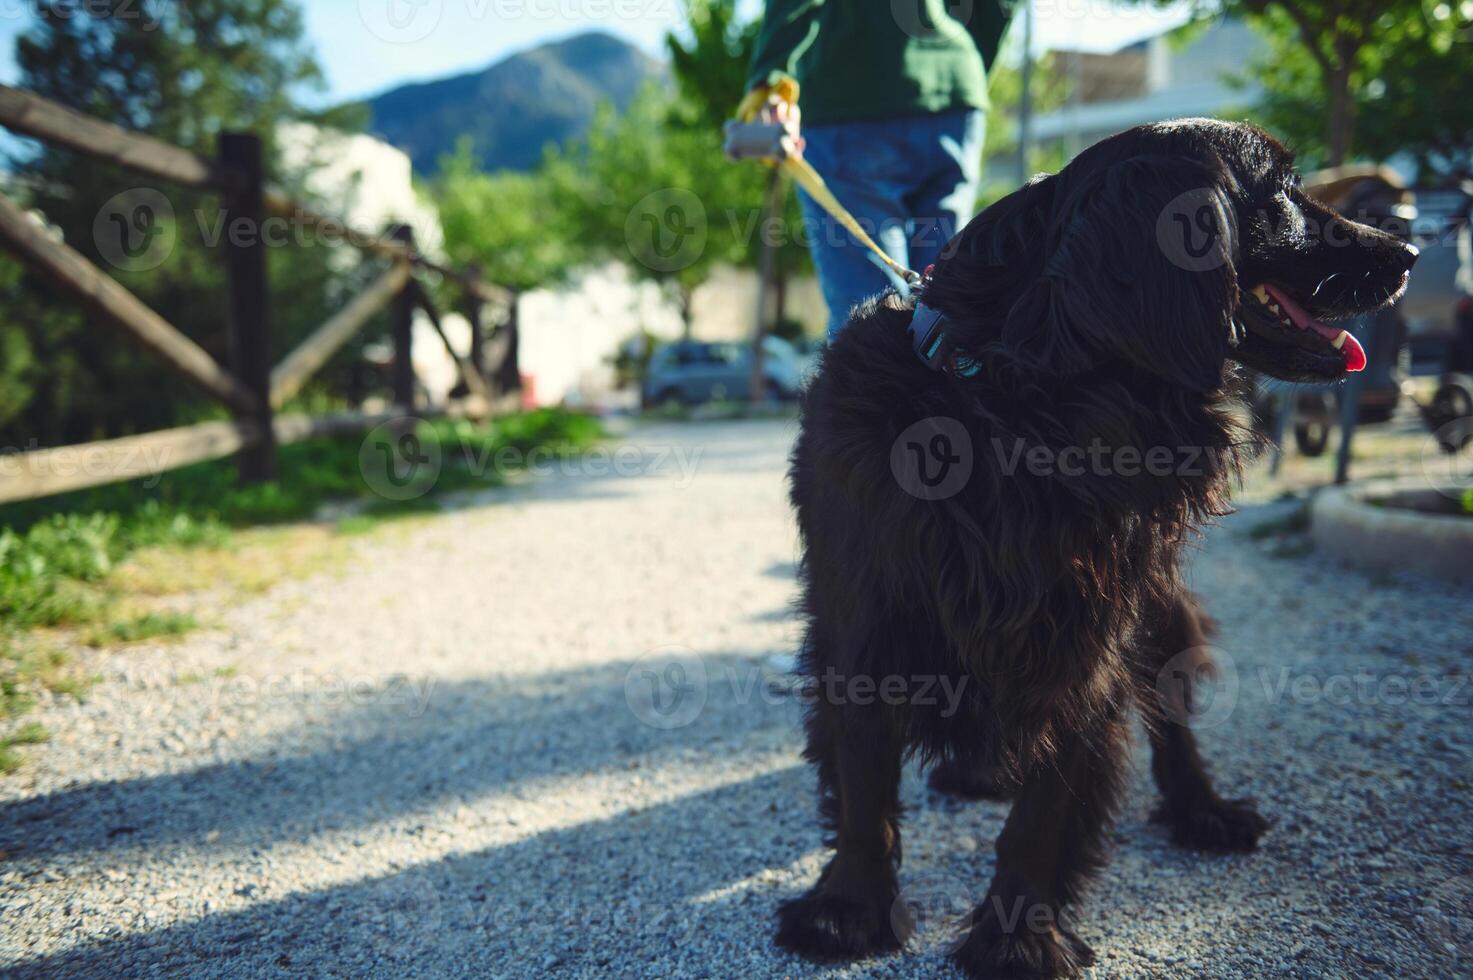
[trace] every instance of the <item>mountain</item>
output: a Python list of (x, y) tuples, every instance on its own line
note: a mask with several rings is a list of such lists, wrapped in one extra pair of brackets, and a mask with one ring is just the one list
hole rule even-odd
[(623, 109), (646, 81), (665, 78), (665, 66), (628, 43), (604, 32), (586, 33), (514, 54), (480, 71), (392, 89), (367, 100), (371, 115), (369, 131), (407, 152), (421, 175), (434, 173), (442, 156), (453, 152), (461, 136), (471, 136), (476, 154), (486, 169), (531, 169), (541, 160), (544, 146), (584, 135), (601, 101)]

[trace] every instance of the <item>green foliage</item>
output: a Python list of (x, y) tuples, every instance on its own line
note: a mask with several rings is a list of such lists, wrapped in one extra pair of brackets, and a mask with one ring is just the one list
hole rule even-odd
[[(212, 157), (220, 131), (241, 130), (260, 133), (272, 148), (277, 124), (294, 118), (350, 126), (359, 117), (347, 112), (315, 113), (297, 101), (323, 80), (304, 37), (299, 5), (288, 0), (202, 0), (185, 4), (130, 4), (127, 17), (94, 4), (39, 5), (32, 25), (15, 44), (21, 85), (74, 109)], [(70, 298), (7, 259), (0, 259), (0, 445), (21, 447), (82, 442), (176, 425), (220, 413), (217, 407), (152, 358), (90, 320)], [(222, 361), (229, 357), (223, 309), (227, 301), (219, 233), (220, 202), (214, 195), (178, 189), (64, 150), (43, 145), (16, 160), (17, 187), (27, 188), (27, 205), (43, 212), (57, 234)], [(330, 312), (333, 288), (344, 279), (330, 261), (330, 247), (269, 248), (274, 350), (287, 350)], [(129, 272), (110, 264), (103, 248), (108, 213), (127, 214), (112, 199), (139, 188), (164, 197), (168, 208), (154, 208), (155, 228), (174, 244), (161, 266)]]
[[(1473, 44), (1455, 40), (1450, 18), (1441, 22), (1417, 4), (1393, 3), (1375, 20), (1370, 37), (1360, 46), (1348, 82), (1355, 128), (1351, 150), (1355, 156), (1380, 161), (1402, 152), (1412, 155), (1418, 166), (1418, 180), (1430, 183), (1473, 177), (1473, 101), (1466, 97), (1468, 79), (1473, 76)], [(1322, 65), (1301, 39), (1296, 26), (1284, 10), (1274, 9), (1255, 23), (1268, 40), (1268, 52), (1249, 66), (1247, 77), (1263, 87), (1260, 112), (1265, 125), (1291, 142), (1310, 166), (1324, 165), (1331, 157), (1325, 122), (1327, 94)]]
[(479, 170), (469, 139), (462, 140), (455, 155), (441, 160), (440, 174), (429, 187), (439, 212), (447, 253), (456, 265), (478, 264), (487, 280), (521, 291), (562, 283), (583, 257), (575, 230), (569, 223), (552, 181), (541, 171), (529, 173), (506, 171), (488, 174)]
[(80, 619), (86, 612), (86, 594), (69, 587), (72, 582), (96, 582), (108, 574), (121, 551), (117, 517), (103, 514), (57, 515), (19, 534), (7, 528), (0, 532), (0, 619), (15, 627), (56, 624)]
[[(670, 33), (665, 39), (679, 98), (669, 106), (669, 125), (719, 135), (744, 95), (747, 75), (761, 27), (760, 19), (742, 20), (736, 0), (685, 0), (686, 25), (683, 37)], [(778, 248), (773, 265), (777, 276), (784, 277), (812, 271), (810, 252), (804, 244), (802, 212), (796, 191), (786, 185), (781, 192), (781, 205), (772, 229), (765, 231), (757, 227), (758, 211), (766, 197), (765, 189), (757, 191), (740, 215), (745, 228), (737, 230), (746, 243), (739, 262), (748, 266), (759, 264), (765, 241)], [(728, 165), (760, 172), (763, 168), (749, 161)]]
[(524, 452), (544, 446), (563, 451), (573, 451), (590, 446), (603, 437), (603, 429), (598, 420), (592, 416), (553, 409), (541, 409), (503, 418), (489, 429), (479, 428), (465, 422), (444, 423), (441, 430), (442, 442), (459, 442), (463, 446), (494, 450), (506, 445)]
[(131, 618), (102, 625), (88, 634), (84, 640), (89, 646), (100, 647), (123, 643), (136, 643), (152, 639), (183, 635), (199, 627), (196, 618), (186, 613), (145, 613)]
[[(1266, 126), (1295, 145), (1305, 167), (1333, 166), (1354, 158), (1381, 160), (1405, 151), (1417, 161), (1420, 181), (1436, 182), (1473, 176), (1473, 103), (1466, 98), (1467, 80), (1473, 72), (1473, 21), (1466, 4), (1399, 0), (1195, 0), (1204, 17), (1242, 16), (1268, 39), (1268, 52), (1249, 66), (1240, 81), (1257, 83), (1264, 91), (1258, 113)], [(1144, 0), (1161, 5), (1170, 0)]]
[[(309, 519), (331, 500), (365, 500), (378, 516), (425, 510), (427, 501), (392, 502), (376, 499), (360, 468), (360, 437), (348, 436), (300, 443), (280, 449), (282, 480), (267, 484), (238, 487), (233, 462), (223, 460), (182, 468), (158, 479), (110, 485), (38, 501), (0, 507), (0, 621), (17, 628), (83, 623), (94, 617), (102, 598), (79, 585), (102, 582), (122, 559), (139, 548), (217, 546), (228, 544), (228, 528)], [(421, 438), (440, 443), (444, 468), (430, 493), (439, 494), (494, 483), (500, 475), (490, 463), (505, 446), (524, 452), (539, 446), (567, 452), (591, 445), (603, 435), (597, 419), (551, 409), (507, 417), (487, 426), (447, 421), (423, 424)], [(127, 628), (136, 631), (159, 626), (151, 623)]]
[[(360, 439), (352, 436), (318, 440), (281, 448), (283, 480), (266, 486), (236, 487), (233, 462), (225, 460), (177, 470), (156, 481), (136, 481), (0, 508), (0, 723), (27, 711), (36, 687), (80, 697), (90, 682), (69, 666), (65, 652), (36, 643), (27, 631), (45, 627), (89, 627), (80, 633), (81, 642), (98, 647), (182, 635), (199, 626), (193, 615), (179, 612), (129, 612), (109, 581), (119, 563), (140, 547), (230, 547), (229, 527), (312, 518), (329, 501), (358, 500), (359, 512), (338, 521), (340, 533), (362, 533), (393, 517), (438, 510), (437, 495), (497, 484), (505, 467), (524, 460), (532, 449), (544, 449), (555, 457), (575, 453), (604, 438), (600, 423), (592, 417), (548, 409), (503, 418), (485, 426), (457, 420), (421, 424), (420, 439), (440, 444), (443, 464), (439, 477), (424, 497), (399, 502), (375, 497), (360, 468)], [(30, 728), (0, 738), (0, 772), (10, 772), (21, 760), (10, 746), (34, 739)]]
[(19, 766), (22, 760), (21, 756), (13, 750), (13, 746), (44, 743), (50, 736), (45, 727), (34, 722), (20, 726), (15, 732), (0, 737), (0, 774), (12, 772)]
[[(672, 106), (668, 95), (652, 87), (645, 89), (621, 116), (606, 110), (599, 113), (586, 140), (549, 155), (544, 167), (561, 201), (567, 205), (569, 226), (594, 256), (623, 261), (637, 275), (664, 285), (689, 313), (690, 295), (718, 263), (743, 265), (755, 243), (766, 174), (760, 166), (735, 166), (724, 158), (720, 131), (668, 125)], [(673, 261), (660, 254), (661, 246), (673, 242)], [(642, 220), (648, 220), (655, 229), (647, 234)]]
[(673, 111), (677, 123), (719, 132), (745, 93), (746, 77), (761, 26), (760, 19), (740, 20), (735, 0), (685, 0), (685, 35), (667, 34), (665, 43), (672, 70), (681, 99)]
[(183, 3), (121, 5), (62, 3), (36, 5), (35, 25), (16, 40), (16, 56), (24, 86), (81, 111), (156, 136), (197, 152), (213, 155), (216, 135), (226, 129), (272, 132), (276, 121), (308, 117), (339, 126), (362, 118), (355, 109), (312, 114), (297, 101), (303, 92), (324, 90), (324, 78), (305, 35), (301, 6), (294, 0), (193, 0)]

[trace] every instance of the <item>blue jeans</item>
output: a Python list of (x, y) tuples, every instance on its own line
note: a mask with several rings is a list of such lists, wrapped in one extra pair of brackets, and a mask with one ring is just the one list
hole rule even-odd
[[(807, 158), (837, 197), (890, 257), (918, 272), (936, 260), (947, 241), (972, 217), (978, 190), (985, 126), (982, 110), (962, 109), (931, 115), (803, 127)], [(844, 325), (854, 304), (894, 286), (904, 294), (907, 286), (800, 189), (805, 228), (829, 313), (828, 334), (831, 340)]]

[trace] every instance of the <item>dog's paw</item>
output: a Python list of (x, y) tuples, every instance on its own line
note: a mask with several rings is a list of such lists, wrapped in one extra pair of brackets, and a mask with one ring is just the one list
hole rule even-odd
[(1173, 844), (1210, 852), (1245, 852), (1255, 850), (1259, 840), (1269, 827), (1269, 821), (1259, 813), (1253, 800), (1244, 798), (1235, 800), (1208, 799), (1177, 808), (1163, 803), (1152, 817), (1170, 827)]
[(841, 960), (856, 959), (901, 950), (913, 927), (904, 903), (897, 900), (899, 890), (894, 890), (886, 897), (885, 891), (877, 891), (868, 901), (816, 888), (801, 896), (783, 903), (778, 910), (779, 925), (775, 941), (779, 946), (809, 959), (822, 960)]
[(1008, 928), (992, 907), (995, 903), (990, 899), (974, 913), (974, 924), (951, 956), (967, 976), (981, 980), (1036, 980), (1078, 977), (1095, 962), (1095, 955), (1088, 945), (1054, 916), (1047, 917), (1049, 921), (1029, 923), (1026, 917), (1019, 918)]
[(928, 782), (932, 790), (953, 797), (970, 800), (985, 800), (1004, 801), (1012, 798), (1017, 788), (1013, 782), (1000, 774), (997, 768), (992, 766), (971, 764), (956, 760), (946, 760), (937, 764), (930, 772)]

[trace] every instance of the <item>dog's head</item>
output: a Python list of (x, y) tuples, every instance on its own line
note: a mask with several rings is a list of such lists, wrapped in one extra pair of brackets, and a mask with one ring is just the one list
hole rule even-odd
[[(992, 337), (1049, 372), (1070, 377), (1124, 363), (1191, 390), (1210, 391), (1222, 386), (1225, 361), (1231, 359), (1284, 380), (1333, 381), (1366, 365), (1362, 347), (1345, 329), (1326, 322), (1370, 312), (1400, 295), (1418, 251), (1394, 236), (1345, 218), (1303, 193), (1289, 152), (1265, 132), (1245, 125), (1193, 118), (1140, 127), (1107, 139), (1085, 151), (1058, 174), (1035, 180), (976, 217), (951, 244), (935, 272), (943, 309), (965, 320), (977, 317), (979, 301), (1004, 314)], [(960, 284), (979, 276), (992, 283), (979, 293)]]

